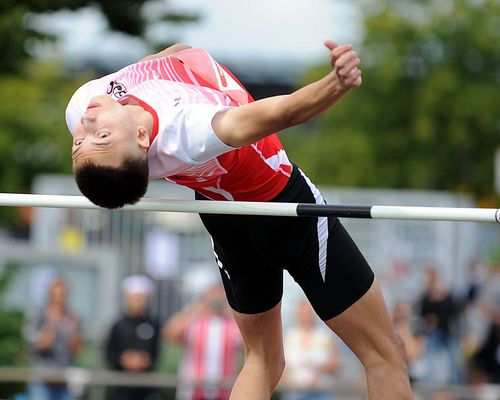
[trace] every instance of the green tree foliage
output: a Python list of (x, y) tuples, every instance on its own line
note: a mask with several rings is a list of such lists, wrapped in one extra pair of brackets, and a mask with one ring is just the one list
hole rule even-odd
[(26, 365), (26, 347), (22, 332), (24, 317), (22, 312), (11, 310), (4, 307), (1, 300), (5, 292), (15, 273), (15, 268), (8, 268), (0, 274), (0, 366), (15, 366)]
[[(90, 75), (75, 77), (66, 71), (63, 65), (40, 65), (27, 50), (29, 41), (58, 39), (32, 29), (31, 16), (63, 10), (74, 10), (89, 6), (98, 7), (107, 18), (110, 29), (120, 31), (130, 35), (144, 37), (147, 26), (165, 23), (179, 23), (197, 20), (197, 15), (188, 15), (172, 11), (166, 2), (156, 4), (154, 13), (143, 12), (144, 8), (151, 3), (146, 0), (125, 0), (121, 1), (109, 0), (96, 2), (88, 0), (1, 0), (0, 6), (0, 192), (29, 192), (33, 178), (40, 173), (56, 172), (71, 173), (71, 161), (70, 154), (71, 138), (65, 125), (64, 112), (68, 101), (74, 90), (85, 81), (94, 78)], [(4, 224), (17, 214), (15, 209), (0, 208), (0, 221)]]
[[(5, 367), (25, 366), (27, 363), (27, 352), (26, 345), (22, 330), (24, 322), (24, 316), (22, 312), (4, 307), (2, 298), (16, 271), (15, 265), (0, 272), (0, 366)], [(12, 398), (12, 395), (23, 391), (23, 385), (17, 384), (2, 384), (0, 387), (0, 398)]]
[(60, 74), (60, 69), (52, 65), (38, 65), (34, 64), (24, 76), (10, 75), (4, 75), (0, 77), (0, 98), (9, 100), (2, 104), (0, 111), (0, 157), (2, 161), (0, 165), (0, 184), (3, 191), (29, 190), (32, 178), (36, 173), (51, 172), (71, 172), (70, 157), (66, 156), (71, 143), (71, 137), (67, 132), (64, 117), (64, 109), (75, 87), (84, 82), (74, 80)]
[[(44, 65), (32, 64), (22, 75), (6, 74), (0, 76), (0, 97), (2, 101), (0, 108), (0, 186), (2, 192), (30, 192), (32, 180), (38, 173), (62, 172), (71, 173), (71, 160), (70, 156), (71, 138), (65, 125), (64, 112), (67, 103), (75, 88), (83, 83), (83, 77), (75, 79), (61, 73), (61, 67), (54, 65)], [(4, 217), (13, 214), (15, 210), (8, 208), (1, 208), (0, 215)]]
[(152, 20), (147, 18), (142, 8), (149, 0), (105, 0), (101, 1), (85, 0), (1, 0), (0, 5), (0, 71), (19, 71), (25, 61), (31, 57), (29, 53), (27, 44), (33, 40), (54, 40), (55, 38), (35, 29), (30, 22), (32, 16), (47, 13), (63, 10), (77, 10), (81, 8), (91, 6), (99, 8), (108, 21), (110, 29), (139, 37), (144, 37), (148, 25), (161, 22), (178, 23), (196, 21), (198, 17), (194, 15), (185, 14), (173, 11), (166, 7), (159, 7)]
[[(303, 131), (284, 139), (292, 148), (296, 160), (321, 183), (339, 185), (465, 190), (481, 195), (492, 193), (494, 151), (500, 144), (500, 0), (464, 0), (444, 1), (386, 0), (375, 2), (357, 2), (363, 5), (365, 34), (359, 51), (362, 61), (364, 82), (362, 87), (347, 95), (339, 104)], [(326, 67), (319, 67), (309, 73), (307, 80), (317, 79), (328, 71)]]

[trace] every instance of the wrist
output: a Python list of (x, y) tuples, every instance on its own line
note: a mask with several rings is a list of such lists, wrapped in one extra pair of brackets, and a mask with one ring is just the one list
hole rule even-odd
[(335, 71), (331, 71), (329, 74), (324, 77), (325, 83), (324, 82), (325, 87), (331, 95), (332, 100), (336, 100), (345, 94), (350, 88), (342, 83), (339, 77)]

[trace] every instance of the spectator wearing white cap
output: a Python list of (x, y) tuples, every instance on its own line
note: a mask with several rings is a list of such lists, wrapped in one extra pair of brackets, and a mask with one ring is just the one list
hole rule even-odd
[[(115, 370), (138, 373), (153, 370), (158, 354), (158, 323), (149, 316), (149, 306), (151, 297), (154, 291), (154, 284), (148, 277), (141, 275), (132, 275), (125, 278), (122, 283), (122, 288), (124, 307), (124, 314), (113, 324), (106, 343), (106, 358), (111, 368)], [(154, 398), (154, 391), (149, 388), (119, 387), (115, 389), (113, 398), (118, 400), (144, 400)]]

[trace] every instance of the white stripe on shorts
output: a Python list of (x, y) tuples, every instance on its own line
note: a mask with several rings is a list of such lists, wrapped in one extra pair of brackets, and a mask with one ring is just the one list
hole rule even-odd
[[(319, 251), (318, 258), (320, 271), (324, 282), (325, 281), (327, 254), (328, 228), (328, 222), (327, 217), (318, 217), (317, 226), (318, 237)], [(304, 173), (299, 169), (307, 184), (311, 190), (316, 201), (316, 204), (324, 204), (325, 202), (320, 192), (316, 187)]]
[(212, 237), (210, 235), (211, 245), (212, 243), (212, 248), (216, 263), (221, 270), (224, 271), (228, 279), (230, 279), (230, 276), (228, 271), (224, 268), (223, 264), (219, 258), (218, 254), (216, 253), (215, 248), (214, 242)]

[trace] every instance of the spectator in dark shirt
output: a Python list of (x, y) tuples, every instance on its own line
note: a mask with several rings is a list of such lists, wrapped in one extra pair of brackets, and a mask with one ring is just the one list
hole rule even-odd
[(481, 301), (488, 325), (486, 334), (472, 358), (470, 365), (469, 378), (471, 383), (478, 384), (490, 383), (491, 384), (500, 384), (500, 262), (493, 262), (491, 273), (487, 282), (484, 286), (484, 291), (481, 296)]
[(450, 292), (440, 279), (436, 266), (430, 265), (426, 271), (427, 285), (424, 293), (420, 301), (420, 313), (422, 320), (422, 326), (426, 339), (426, 358), (428, 365), (429, 376), (426, 379), (428, 383), (458, 383), (461, 374), (458, 353), (458, 339), (456, 330), (457, 326), (459, 310), (459, 306), (452, 296)]
[[(124, 304), (124, 315), (113, 325), (106, 344), (106, 357), (109, 364), (115, 370), (138, 373), (152, 371), (158, 356), (158, 323), (148, 316), (149, 304), (153, 288), (153, 283), (149, 278), (139, 275), (133, 275), (124, 279), (122, 285)], [(118, 387), (114, 392), (114, 400), (144, 400), (156, 398), (153, 390), (149, 388), (129, 387)]]
[(488, 333), (484, 341), (480, 346), (473, 358), (474, 365), (477, 371), (480, 371), (483, 379), (480, 383), (500, 384), (500, 321), (492, 321), (488, 329)]

